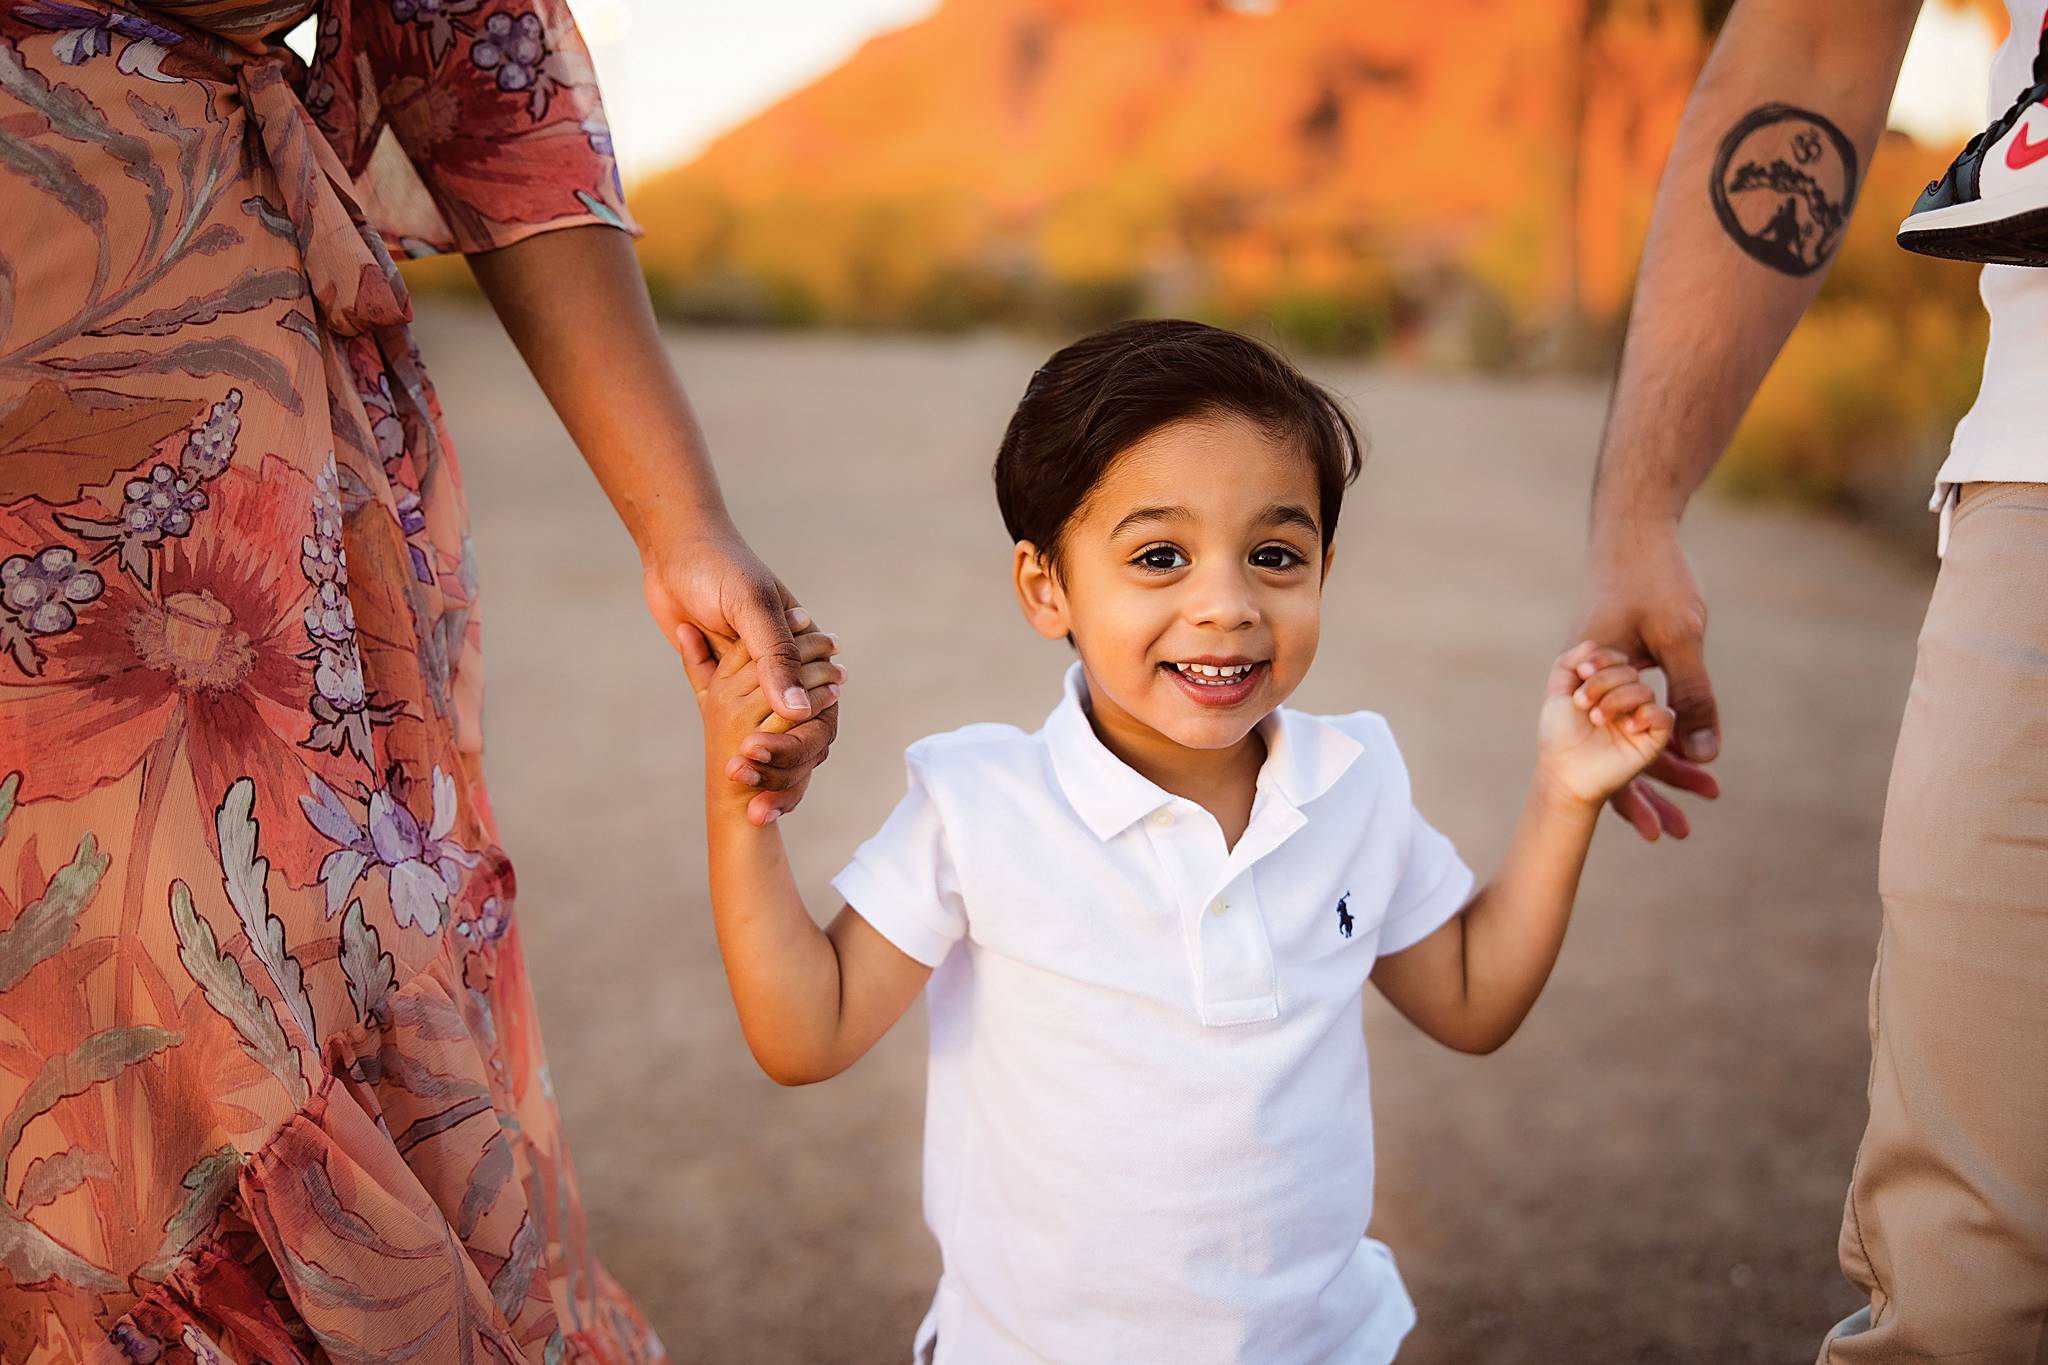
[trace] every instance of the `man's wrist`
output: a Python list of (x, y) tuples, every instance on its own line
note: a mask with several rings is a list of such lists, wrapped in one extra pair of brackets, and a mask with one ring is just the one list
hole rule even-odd
[(1648, 506), (1638, 502), (1609, 509), (1596, 502), (1589, 530), (1589, 550), (1593, 560), (1633, 558), (1643, 550), (1677, 542), (1683, 507), (1682, 503), (1675, 508)]

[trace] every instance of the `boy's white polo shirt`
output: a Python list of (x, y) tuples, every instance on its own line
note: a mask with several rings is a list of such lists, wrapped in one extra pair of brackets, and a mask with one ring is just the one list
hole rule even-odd
[(907, 954), (932, 967), (924, 1212), (943, 1254), (943, 1274), (916, 1348), (949, 1365), (1255, 1362), (1260, 1365), (1390, 1361), (1415, 1315), (1387, 1248), (1362, 1235), (1370, 1217), (1373, 1162), (1361, 994), (1377, 957), (1416, 944), (1462, 908), (1474, 879), (1451, 845), (1414, 810), (1406, 768), (1384, 720), (1369, 712), (1321, 719), (1282, 708), (1260, 724), (1268, 747), (1248, 828), (1232, 850), (1205, 809), (1161, 790), (1107, 751), (1089, 725), (1079, 664), (1068, 671), (1064, 698), (1037, 734), (987, 723), (924, 739), (907, 750), (908, 794), (833, 883), (853, 908)]

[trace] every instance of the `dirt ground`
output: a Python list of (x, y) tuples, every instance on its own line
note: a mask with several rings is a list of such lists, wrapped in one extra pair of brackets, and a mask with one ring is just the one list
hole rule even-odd
[[(1369, 1009), (1380, 1171), (1375, 1232), (1394, 1247), (1422, 1318), (1401, 1359), (1414, 1365), (1802, 1361), (1854, 1299), (1835, 1268), (1836, 1221), (1863, 1115), (1865, 990), (1877, 931), (1875, 855), (1885, 776), (1932, 568), (1926, 562), (1822, 520), (1703, 502), (1686, 531), (1715, 613), (1709, 645), (1730, 738), (1718, 771), (1728, 792), (1686, 845), (1641, 846), (1617, 821), (1605, 827), (1557, 976), (1520, 1037), (1481, 1061), (1434, 1046), (1376, 1002)], [(485, 588), (492, 792), (518, 872), (532, 975), (598, 1248), (684, 1363), (902, 1361), (937, 1272), (918, 1200), (924, 1023), (916, 1013), (850, 1074), (814, 1089), (780, 1090), (753, 1068), (725, 993), (704, 896), (696, 718), (679, 667), (644, 615), (633, 550), (511, 350), (480, 312), (440, 305), (420, 327), (463, 457)], [(981, 719), (1035, 725), (1054, 702), (1066, 652), (1033, 636), (1013, 606), (987, 467), (1010, 405), (1047, 347), (1013, 337), (913, 338), (677, 333), (672, 349), (708, 427), (736, 516), (758, 549), (845, 643), (850, 680), (840, 743), (787, 831), (801, 878), (823, 904), (829, 878), (901, 794), (900, 750), (920, 735)], [(1497, 855), (1518, 805), (1541, 679), (1575, 602), (1585, 491), (1603, 404), (1598, 390), (1318, 367), (1355, 405), (1376, 450), (1345, 515), (1319, 661), (1297, 701), (1307, 710), (1379, 709), (1402, 739), (1423, 808), (1481, 870)]]

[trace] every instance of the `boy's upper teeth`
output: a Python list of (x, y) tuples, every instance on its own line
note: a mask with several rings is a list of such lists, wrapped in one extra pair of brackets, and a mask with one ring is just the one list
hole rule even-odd
[(1177, 665), (1182, 671), (1208, 677), (1235, 677), (1249, 670), (1253, 665), (1249, 663), (1218, 665), (1195, 663), (1183, 663)]

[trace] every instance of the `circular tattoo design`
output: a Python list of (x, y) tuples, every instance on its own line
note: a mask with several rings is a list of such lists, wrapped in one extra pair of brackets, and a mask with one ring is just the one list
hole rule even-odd
[(1790, 275), (1807, 275), (1825, 264), (1839, 243), (1857, 187), (1857, 156), (1851, 143), (1832, 122), (1817, 114), (1787, 105), (1773, 104), (1757, 108), (1738, 123), (1721, 143), (1712, 173), (1711, 190), (1714, 206), (1725, 230), (1748, 254), (1769, 267)]

